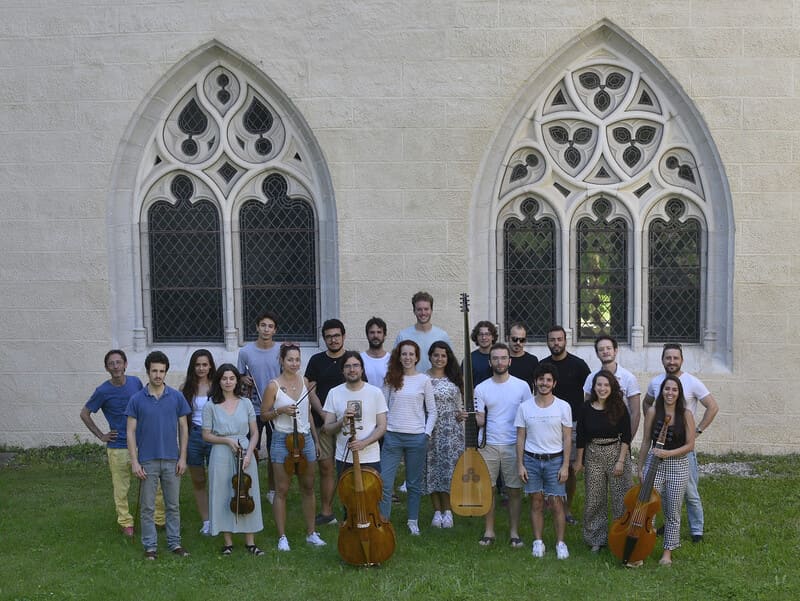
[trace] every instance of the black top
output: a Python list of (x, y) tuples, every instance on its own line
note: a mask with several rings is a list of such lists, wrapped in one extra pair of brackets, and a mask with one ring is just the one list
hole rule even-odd
[(569, 402), (572, 410), (573, 417), (578, 414), (584, 402), (584, 395), (583, 386), (587, 377), (591, 372), (587, 364), (580, 358), (568, 352), (566, 357), (560, 361), (553, 360), (552, 355), (540, 360), (541, 364), (548, 363), (554, 365), (558, 371), (558, 375), (554, 392), (555, 396)]
[(509, 374), (520, 379), (527, 382), (532, 391), (534, 384), (534, 372), (537, 367), (539, 362), (536, 356), (526, 352), (521, 357), (511, 357), (511, 363), (509, 369)]
[[(323, 351), (312, 356), (309, 361), (305, 373), (305, 377), (311, 382), (315, 382), (316, 386), (315, 391), (323, 407), (328, 393), (331, 389), (345, 382), (342, 367), (342, 357), (332, 358)], [(316, 427), (322, 426), (323, 420), (315, 411), (312, 411)]]
[(627, 407), (615, 425), (610, 422), (605, 411), (596, 409), (588, 401), (583, 403), (575, 419), (577, 420), (577, 448), (585, 448), (586, 444), (596, 438), (618, 438), (624, 443), (630, 445), (632, 437), (629, 413)]
[[(669, 450), (676, 449), (686, 444), (686, 438), (685, 427), (677, 428), (674, 422), (668, 426), (666, 439), (664, 449)], [(658, 438), (663, 425), (663, 420), (656, 420), (654, 424), (651, 436), (652, 443), (654, 445)]]

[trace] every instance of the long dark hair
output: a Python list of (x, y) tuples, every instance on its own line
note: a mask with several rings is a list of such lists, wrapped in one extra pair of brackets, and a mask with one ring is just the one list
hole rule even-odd
[(655, 423), (663, 423), (665, 416), (665, 409), (663, 393), (664, 387), (667, 381), (671, 381), (677, 384), (679, 392), (675, 407), (675, 419), (672, 424), (674, 437), (680, 440), (684, 439), (686, 426), (685, 419), (685, 413), (686, 403), (682, 383), (678, 376), (671, 374), (667, 374), (660, 387), (658, 396), (655, 402)]
[(431, 358), (434, 350), (441, 349), (445, 351), (447, 356), (447, 362), (444, 371), (446, 377), (459, 388), (459, 390), (463, 395), (463, 382), (462, 371), (454, 354), (449, 344), (442, 340), (438, 340), (430, 345), (428, 352), (428, 357)]
[(590, 395), (590, 403), (599, 401), (595, 389), (595, 383), (600, 376), (607, 378), (611, 388), (610, 395), (605, 403), (604, 412), (608, 419), (610, 424), (617, 424), (626, 412), (626, 407), (623, 398), (622, 392), (616, 377), (609, 370), (601, 370), (593, 377)]
[(197, 360), (201, 357), (207, 357), (210, 365), (209, 374), (209, 378), (213, 377), (216, 370), (214, 359), (210, 351), (206, 349), (197, 349), (191, 356), (189, 361), (185, 380), (181, 388), (182, 393), (192, 409), (194, 409), (194, 399), (197, 394), (199, 380), (196, 374), (195, 367)]
[(388, 365), (387, 373), (385, 377), (385, 383), (395, 390), (399, 390), (403, 385), (403, 367), (400, 358), (400, 354), (402, 346), (412, 346), (415, 350), (418, 364), (420, 357), (420, 349), (418, 344), (412, 340), (407, 339), (398, 343), (392, 351)]
[(212, 383), (209, 394), (211, 401), (215, 404), (221, 404), (224, 400), (224, 392), (221, 387), (220, 383), (224, 374), (229, 371), (235, 375), (237, 382), (233, 392), (237, 396), (241, 396), (241, 388), (242, 386), (241, 375), (236, 366), (230, 363), (223, 363), (216, 371), (212, 379)]

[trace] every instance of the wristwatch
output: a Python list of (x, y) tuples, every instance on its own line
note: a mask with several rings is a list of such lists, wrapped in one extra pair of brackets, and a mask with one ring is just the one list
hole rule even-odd
[(696, 430), (696, 434), (702, 434), (703, 432), (703, 430), (701, 428), (697, 427)]

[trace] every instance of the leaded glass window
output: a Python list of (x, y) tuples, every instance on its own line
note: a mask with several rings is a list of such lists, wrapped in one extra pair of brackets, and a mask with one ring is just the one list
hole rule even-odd
[(594, 201), (592, 208), (598, 219), (593, 220), (587, 217), (581, 218), (577, 225), (577, 258), (578, 338), (584, 340), (591, 340), (602, 334), (610, 335), (621, 341), (628, 341), (627, 317), (628, 305), (628, 226), (623, 218), (608, 219), (612, 206), (607, 199), (601, 198)]
[(152, 314), (152, 338), (154, 343), (211, 341), (220, 343), (223, 339), (223, 290), (220, 237), (220, 218), (217, 208), (208, 200), (190, 201), (194, 195), (194, 185), (188, 176), (180, 174), (171, 181), (170, 192), (177, 202), (157, 201), (148, 209), (148, 232), (150, 275), (150, 306)]
[(539, 203), (530, 197), (522, 202), (521, 209), (524, 216), (523, 221), (513, 216), (504, 222), (504, 255), (505, 325), (507, 332), (513, 322), (518, 321), (526, 324), (529, 341), (545, 341), (548, 327), (556, 322), (556, 237), (554, 221), (550, 217), (534, 218), (539, 210)]
[(671, 198), (666, 205), (667, 220), (659, 218), (652, 221), (648, 233), (649, 248), (648, 307), (648, 339), (652, 342), (670, 342), (697, 343), (701, 341), (701, 268), (702, 228), (698, 219), (690, 218), (681, 223), (680, 218), (685, 210), (684, 202)]
[[(282, 176), (274, 173), (264, 177), (261, 189), (266, 202), (254, 199), (244, 203), (240, 211), (240, 237), (243, 320), (245, 324), (254, 323), (257, 315), (267, 307), (280, 316), (279, 337), (296, 341), (316, 341), (317, 318), (317, 278), (315, 266), (316, 238), (314, 211), (310, 204), (304, 200), (290, 198), (287, 194), (287, 180)], [(254, 340), (257, 333), (250, 328), (246, 332), (245, 339)]]

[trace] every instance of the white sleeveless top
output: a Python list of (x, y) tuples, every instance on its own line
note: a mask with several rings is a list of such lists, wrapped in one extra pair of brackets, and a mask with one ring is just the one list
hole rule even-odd
[[(304, 382), (299, 398), (303, 399), (297, 406), (297, 410), (296, 415), (298, 432), (304, 434), (310, 434), (309, 409), (309, 401), (305, 384)], [(293, 432), (293, 419), (290, 415), (280, 414), (273, 422), (274, 430), (283, 433), (288, 434)], [(278, 409), (292, 405), (297, 402), (281, 389), (277, 380), (272, 380), (278, 385), (278, 389), (275, 400), (274, 409)]]

